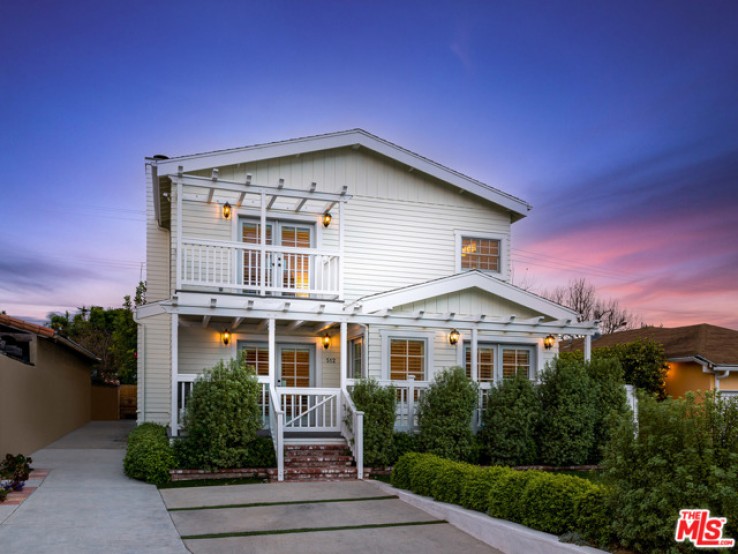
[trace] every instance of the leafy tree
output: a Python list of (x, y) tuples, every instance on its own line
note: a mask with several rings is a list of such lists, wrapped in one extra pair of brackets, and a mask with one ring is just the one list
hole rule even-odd
[(422, 450), (442, 457), (460, 461), (471, 459), (474, 453), (475, 442), (471, 427), (472, 419), (477, 402), (478, 390), (477, 385), (468, 378), (464, 369), (460, 367), (453, 367), (438, 373), (429, 388), (420, 399), (418, 417), (420, 429), (419, 442)]
[(483, 415), (483, 426), (478, 435), (482, 449), (491, 463), (506, 465), (533, 465), (538, 459), (538, 449), (536, 441), (541, 415), (541, 404), (534, 384), (524, 376), (517, 375), (511, 379), (506, 379), (490, 390), (486, 409)]
[(136, 360), (137, 326), (133, 319), (133, 307), (145, 303), (146, 285), (141, 281), (136, 288), (133, 305), (130, 295), (125, 296), (122, 308), (103, 308), (99, 306), (81, 306), (73, 316), (67, 311), (63, 314), (53, 313), (49, 315), (49, 326), (61, 334), (79, 343), (100, 358), (101, 362), (93, 368), (93, 378), (105, 381), (113, 381), (119, 379), (125, 383), (136, 383)]
[[(650, 394), (656, 395), (660, 399), (665, 398), (665, 380), (668, 369), (663, 345), (650, 339), (639, 339), (632, 342), (605, 347), (593, 348), (592, 355), (592, 360), (615, 359), (620, 363), (623, 371), (623, 379), (625, 383), (630, 384)], [(563, 353), (559, 355), (560, 359), (573, 360), (583, 360), (583, 355), (581, 351)]]

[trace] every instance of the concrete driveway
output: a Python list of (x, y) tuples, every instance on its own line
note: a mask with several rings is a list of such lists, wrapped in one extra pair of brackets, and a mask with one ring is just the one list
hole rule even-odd
[(464, 552), (470, 554), (487, 554), (499, 552), (450, 525), (400, 500), (395, 496), (385, 494), (372, 483), (359, 481), (335, 481), (170, 489), (160, 491), (174, 523), (188, 549), (195, 554), (299, 552), (305, 554), (385, 553), (390, 552), (401, 554)]
[(4, 554), (100, 554), (138, 553), (143, 554), (187, 554), (186, 549), (179, 538), (156, 487), (128, 479), (123, 473), (122, 462), (125, 453), (126, 437), (135, 424), (128, 421), (92, 422), (32, 455), (34, 468), (49, 470), (49, 474), (34, 493), (19, 506), (0, 506), (0, 551)]

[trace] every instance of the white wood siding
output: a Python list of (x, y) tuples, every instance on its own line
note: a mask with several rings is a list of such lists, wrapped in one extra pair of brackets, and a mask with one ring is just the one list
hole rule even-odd
[(204, 369), (211, 368), (220, 360), (228, 360), (234, 358), (237, 353), (237, 341), (236, 336), (227, 347), (222, 344), (220, 331), (210, 328), (203, 328), (199, 326), (180, 326), (179, 330), (178, 351), (179, 373), (192, 374), (202, 373)]
[(147, 318), (143, 324), (144, 329), (139, 335), (139, 351), (143, 357), (139, 365), (139, 399), (139, 410), (145, 410), (139, 417), (139, 421), (151, 421), (167, 425), (169, 421), (171, 390), (171, 316), (167, 314), (162, 314)]
[[(409, 172), (406, 167), (363, 150), (340, 149), (301, 156), (220, 168), (220, 179), (244, 182), (246, 173), (250, 173), (255, 184), (275, 186), (282, 177), (287, 187), (305, 189), (314, 181), (318, 183), (318, 191), (339, 192), (345, 184), (353, 198), (346, 206), (344, 285), (347, 300), (455, 273), (455, 231), (471, 231), (503, 235), (503, 251), (510, 253), (510, 214), (492, 204), (418, 172)], [(236, 218), (226, 222), (220, 213), (220, 204), (205, 204), (184, 201), (184, 237), (235, 239)], [(320, 247), (337, 247), (338, 222), (336, 218), (329, 228), (321, 231)], [(507, 254), (501, 278), (508, 279), (510, 262)], [(177, 239), (173, 225), (173, 240)], [(208, 170), (200, 175), (209, 176)]]
[(147, 301), (151, 302), (170, 298), (169, 278), (170, 274), (169, 267), (170, 249), (170, 232), (158, 226), (154, 209), (153, 188), (151, 167), (148, 163), (145, 167), (146, 171), (146, 216), (147, 234), (146, 265)]
[(538, 316), (542, 314), (498, 296), (492, 295), (477, 289), (473, 289), (431, 298), (397, 307), (393, 309), (393, 313), (411, 313), (423, 310), (426, 314), (441, 313), (455, 313), (459, 315), (474, 315), (483, 314), (487, 316), (505, 316), (516, 315), (518, 319), (525, 319)]

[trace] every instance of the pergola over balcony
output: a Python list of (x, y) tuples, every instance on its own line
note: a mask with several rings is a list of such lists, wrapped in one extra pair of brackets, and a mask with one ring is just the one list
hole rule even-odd
[[(318, 192), (315, 181), (305, 190), (286, 187), (283, 178), (274, 186), (266, 186), (253, 183), (249, 173), (243, 182), (219, 179), (219, 169), (213, 169), (210, 177), (182, 173), (181, 168), (179, 172), (161, 177), (171, 182), (171, 195), (174, 203), (172, 231), (176, 237), (176, 290), (237, 293), (319, 299), (343, 299), (343, 265), (345, 221), (344, 206), (351, 198), (345, 185), (340, 193)], [(240, 211), (249, 210), (259, 221), (257, 241), (214, 240), (188, 235), (188, 229), (183, 227), (183, 202), (198, 202), (217, 205), (223, 218), (228, 219)], [(281, 217), (308, 215), (327, 225), (338, 219), (337, 248), (310, 248), (270, 244), (267, 234), (267, 217), (273, 218), (276, 213)], [(330, 212), (336, 208), (338, 212), (336, 219)]]

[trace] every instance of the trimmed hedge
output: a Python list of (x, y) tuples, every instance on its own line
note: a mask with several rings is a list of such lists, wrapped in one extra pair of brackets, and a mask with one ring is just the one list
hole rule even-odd
[(157, 485), (163, 485), (170, 480), (170, 470), (176, 466), (174, 453), (169, 441), (165, 427), (154, 423), (144, 423), (132, 431), (128, 437), (127, 450), (124, 460), (124, 470), (126, 475), (134, 479), (140, 480)]
[(408, 453), (400, 458), (394, 468), (391, 478), (392, 485), (421, 495), (430, 496), (438, 501), (458, 504), (466, 508), (486, 512), (491, 516), (516, 522), (538, 530), (555, 534), (576, 533), (600, 545), (607, 543), (609, 536), (608, 505), (610, 494), (609, 488), (581, 478), (538, 471), (520, 471), (505, 467), (482, 467), (449, 460), (430, 454)]

